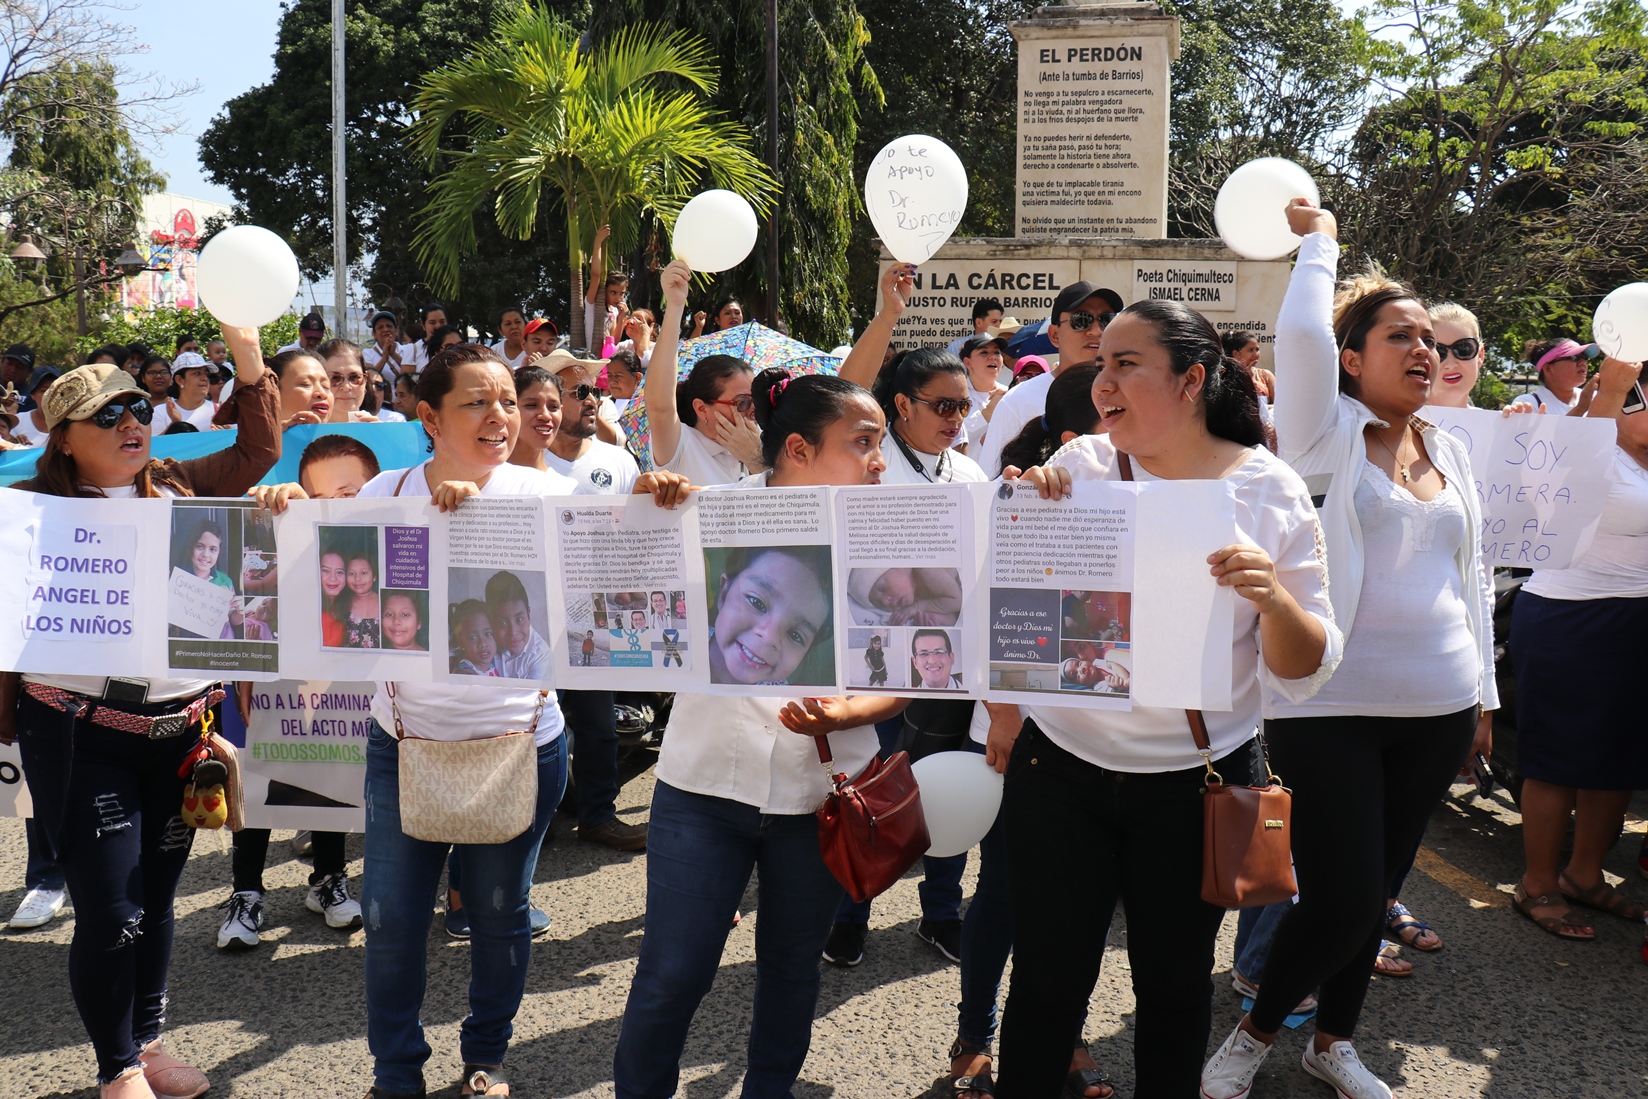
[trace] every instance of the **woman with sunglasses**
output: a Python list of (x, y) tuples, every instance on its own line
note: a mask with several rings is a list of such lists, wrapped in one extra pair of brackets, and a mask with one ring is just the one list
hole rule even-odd
[(1426, 403), (1433, 406), (1461, 408), (1473, 407), (1471, 397), (1485, 359), (1485, 349), (1481, 339), (1478, 318), (1470, 311), (1457, 303), (1446, 302), (1432, 305), (1429, 312), (1437, 343), (1436, 350), (1440, 365)]
[[(178, 766), (196, 741), (201, 716), (223, 697), (215, 682), (195, 679), (117, 679), (99, 675), (0, 674), (0, 742), (18, 741), (38, 819), (58, 852), (77, 915), (68, 958), (69, 986), (96, 1054), (101, 1099), (193, 1098), (208, 1090), (205, 1075), (167, 1054), (160, 1037), (173, 932), (173, 897), (194, 837), (180, 817), (184, 785)], [(154, 407), (130, 375), (111, 363), (66, 372), (43, 397), (49, 434), (34, 478), (11, 486), (17, 490), (82, 499), (242, 495), (272, 467), (280, 453), (278, 385), (263, 365), (256, 329), (224, 329), (237, 365), (237, 383), (229, 401), (238, 407), (240, 429), (231, 448), (189, 461), (151, 459), (149, 430)]]
[[(1645, 907), (1608, 884), (1601, 863), (1617, 841), (1633, 789), (1648, 787), (1648, 738), (1643, 737), (1639, 689), (1644, 636), (1648, 636), (1648, 411), (1644, 411), (1641, 365), (1603, 358), (1598, 391), (1585, 416), (1615, 420), (1617, 437), (1612, 482), (1593, 542), (1566, 570), (1536, 569), (1518, 595), (1509, 642), (1517, 686), (1518, 764), (1525, 778), (1521, 798), (1526, 865), (1513, 906), (1542, 929), (1561, 938), (1588, 941), (1597, 936), (1591, 922), (1574, 910), (1578, 905), (1640, 924)], [(1577, 691), (1569, 668), (1585, 668), (1584, 688)], [(1572, 818), (1572, 848), (1565, 865), (1561, 859)], [(1560, 651), (1566, 659), (1553, 665), (1547, 654)]]
[(674, 366), (691, 273), (685, 261), (671, 261), (659, 278), (666, 302), (665, 318), (654, 355), (661, 367), (650, 372), (642, 391), (650, 434), (651, 467), (684, 475), (692, 485), (705, 487), (736, 483), (752, 470), (727, 444), (739, 445), (754, 434), (754, 402), (751, 396), (752, 368), (745, 361), (729, 355), (711, 355), (699, 360), (685, 379), (678, 381)]
[(1588, 373), (1589, 351), (1594, 354), (1594, 347), (1589, 349), (1571, 339), (1560, 338), (1532, 344), (1528, 350), (1528, 358), (1540, 380), (1540, 385), (1516, 397), (1512, 403), (1528, 405), (1547, 414), (1565, 414), (1579, 404)]
[(887, 466), (880, 483), (894, 485), (958, 482), (983, 482), (989, 480), (978, 463), (953, 448), (972, 405), (967, 369), (957, 357), (939, 348), (923, 348), (898, 354), (881, 370), (872, 390), (888, 421), (888, 433), (882, 447)]

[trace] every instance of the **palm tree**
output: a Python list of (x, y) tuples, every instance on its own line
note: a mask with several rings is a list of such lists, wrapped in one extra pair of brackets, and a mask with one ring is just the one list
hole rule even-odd
[(435, 287), (445, 294), (456, 289), (459, 258), (476, 250), (475, 215), (488, 200), (499, 229), (518, 240), (531, 238), (545, 203), (559, 200), (566, 218), (571, 278), (573, 342), (583, 343), (581, 293), (583, 253), (598, 226), (610, 223), (617, 249), (633, 248), (643, 215), (652, 214), (670, 228), (683, 204), (707, 180), (748, 198), (760, 213), (769, 208), (777, 188), (763, 163), (746, 148), (747, 133), (733, 123), (717, 120), (703, 104), (715, 88), (712, 60), (700, 39), (644, 23), (628, 26), (591, 50), (580, 42), (580, 31), (533, 2), (500, 19), (490, 38), (465, 57), (426, 76), (412, 104), (419, 116), (411, 131), (415, 148), (436, 170), (414, 234), (413, 247)]

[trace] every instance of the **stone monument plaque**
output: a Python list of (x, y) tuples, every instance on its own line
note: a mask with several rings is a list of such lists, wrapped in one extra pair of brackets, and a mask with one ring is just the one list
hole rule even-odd
[(1009, 26), (1018, 44), (1018, 85), (1017, 236), (1165, 237), (1166, 233), (1170, 63), (1179, 51), (1179, 20), (1151, 3), (1074, 2), (1041, 8), (1031, 18)]

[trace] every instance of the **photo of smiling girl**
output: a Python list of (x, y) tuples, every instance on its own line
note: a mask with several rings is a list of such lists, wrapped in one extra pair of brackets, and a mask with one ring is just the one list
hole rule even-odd
[(427, 592), (420, 590), (385, 590), (382, 594), (382, 640), (384, 649), (404, 651), (428, 651), (426, 602)]
[[(825, 546), (706, 549), (706, 573), (715, 592), (712, 598), (709, 659), (711, 682), (724, 684), (782, 684), (813, 685), (833, 683), (830, 648), (833, 620), (830, 548)], [(821, 658), (807, 660), (816, 648)]]
[(344, 647), (376, 649), (380, 647), (380, 608), (375, 547), (352, 554), (347, 560), (345, 578), (350, 595)]

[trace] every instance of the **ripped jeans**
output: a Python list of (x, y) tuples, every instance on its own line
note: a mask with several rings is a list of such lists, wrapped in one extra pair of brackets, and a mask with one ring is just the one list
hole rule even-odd
[[(70, 990), (97, 1057), (100, 1084), (139, 1063), (138, 1050), (160, 1036), (173, 936), (173, 898), (195, 835), (181, 820), (184, 781), (177, 773), (183, 757), (198, 740), (189, 733), (155, 740), (78, 720), (26, 695), (20, 699), (18, 717), (20, 751), (37, 818), (56, 849), (76, 914), (68, 961)], [(126, 707), (135, 711), (176, 708), (172, 706)]]
[[(424, 1087), (423, 1066), (431, 1054), (420, 1018), (427, 978), (426, 951), (437, 885), (451, 845), (412, 839), (400, 830), (398, 742), (374, 720), (367, 747), (365, 861), (361, 898), (366, 934), (365, 978), (369, 1048), (374, 1058), (374, 1084), (388, 1092), (417, 1093)], [(538, 746), (538, 797), (535, 821), (523, 834), (503, 844), (462, 845), (464, 906), (471, 922), (469, 1012), (461, 1027), (460, 1050), (464, 1064), (502, 1064), (525, 987), (531, 946), (528, 898), (539, 849), (566, 786), (564, 736)]]

